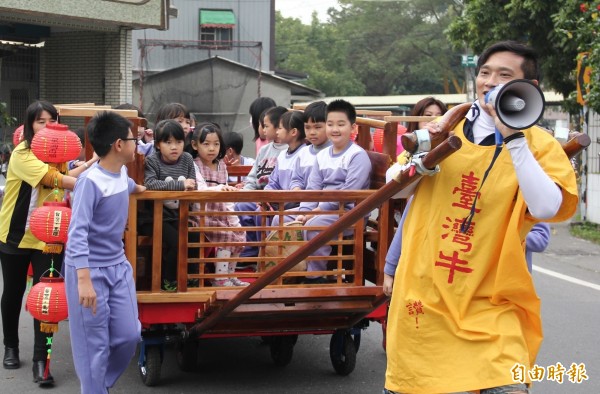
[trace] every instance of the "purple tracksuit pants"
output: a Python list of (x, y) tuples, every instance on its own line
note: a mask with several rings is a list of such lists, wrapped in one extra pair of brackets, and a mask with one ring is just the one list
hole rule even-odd
[[(339, 219), (339, 215), (315, 215), (305, 223), (305, 226), (322, 226), (326, 227), (330, 226)], [(307, 271), (323, 271), (327, 269), (327, 260), (309, 260), (307, 263)], [(330, 255), (332, 250), (332, 245), (323, 245), (312, 254), (312, 256), (320, 256), (324, 257)], [(310, 241), (319, 234), (322, 230), (304, 230), (303, 234), (305, 241)], [(353, 229), (343, 231), (343, 236), (349, 236), (353, 234)], [(317, 277), (308, 275), (307, 278), (312, 278)]]
[(141, 339), (141, 325), (138, 318), (136, 294), (131, 265), (127, 260), (117, 265), (99, 268), (90, 268), (90, 275), (97, 297), (96, 315), (92, 314), (91, 308), (84, 308), (79, 303), (77, 271), (73, 266), (65, 265), (65, 278), (69, 317), (70, 336), (75, 369), (80, 381), (82, 394), (107, 393), (126, 369), (135, 353), (136, 348)]

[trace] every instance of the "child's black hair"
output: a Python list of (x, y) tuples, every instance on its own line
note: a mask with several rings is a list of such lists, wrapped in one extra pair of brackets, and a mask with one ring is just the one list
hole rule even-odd
[(48, 112), (53, 120), (58, 120), (58, 112), (56, 108), (52, 104), (47, 101), (42, 100), (38, 100), (29, 105), (26, 110), (25, 114), (25, 118), (23, 134), (23, 140), (25, 140), (28, 147), (31, 147), (31, 143), (34, 135), (33, 125), (35, 121), (39, 119), (43, 111)]
[(141, 109), (134, 105), (129, 103), (123, 103), (115, 107), (114, 108), (114, 109), (133, 110), (137, 111), (138, 115), (137, 116), (141, 118), (145, 118), (145, 116)]
[(110, 152), (113, 143), (120, 139), (124, 139), (128, 137), (132, 123), (128, 120), (115, 112), (103, 111), (92, 117), (87, 126), (88, 137), (94, 150), (99, 157), (104, 157)]
[(158, 122), (155, 128), (154, 133), (154, 146), (157, 152), (159, 151), (159, 142), (167, 142), (171, 136), (178, 141), (185, 141), (185, 134), (183, 128), (176, 120), (170, 119), (165, 119)]
[(315, 123), (322, 122), (326, 122), (327, 104), (323, 101), (317, 101), (312, 103), (311, 103), (306, 107), (304, 111), (306, 122), (311, 121)]
[(289, 111), (282, 115), (280, 121), (280, 125), (288, 131), (288, 132), (295, 128), (298, 130), (298, 141), (303, 142), (306, 137), (305, 133), (304, 124), (306, 120), (303, 112), (299, 111)]
[[(195, 128), (192, 134), (192, 140), (197, 142), (195, 144), (202, 144), (206, 139), (207, 135), (212, 133), (216, 133), (218, 137), (220, 145), (219, 152), (217, 156), (213, 162), (215, 163), (224, 157), (226, 153), (226, 148), (222, 132), (220, 128), (217, 124), (209, 122), (202, 122)], [(196, 152), (196, 158), (198, 155), (196, 150)]]
[(79, 127), (72, 131), (79, 137), (82, 146), (85, 146), (85, 131), (83, 127)]
[(275, 108), (273, 107), (265, 109), (260, 115), (259, 118), (259, 122), (260, 126), (264, 128), (264, 119), (266, 115), (266, 114), (271, 108)]
[(288, 111), (287, 108), (281, 106), (277, 106), (269, 109), (265, 112), (265, 117), (268, 117), (271, 123), (272, 124), (276, 127), (279, 125), (281, 117), (284, 114)]
[(237, 132), (232, 131), (225, 133), (223, 135), (225, 150), (232, 148), (235, 153), (239, 155), (242, 151), (244, 143), (243, 142), (243, 138), (241, 134)]
[(258, 132), (259, 126), (259, 119), (265, 110), (277, 106), (274, 100), (268, 97), (259, 97), (252, 102), (249, 109), (249, 112), (251, 116), (251, 121), (255, 134), (252, 141), (256, 141), (260, 137)]
[(338, 99), (339, 100), (334, 100), (330, 102), (327, 106), (327, 114), (334, 112), (340, 112), (345, 113), (349, 120), (352, 125), (356, 122), (356, 111), (354, 106), (349, 102), (344, 100)]
[(157, 123), (163, 120), (170, 119), (176, 119), (180, 117), (187, 118), (185, 119), (190, 119), (190, 113), (186, 106), (182, 104), (178, 103), (169, 103), (160, 107), (160, 108), (156, 116), (156, 123)]

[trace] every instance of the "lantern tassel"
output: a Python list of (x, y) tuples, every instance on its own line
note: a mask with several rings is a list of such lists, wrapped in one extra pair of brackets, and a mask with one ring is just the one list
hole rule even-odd
[(43, 253), (48, 254), (59, 254), (61, 253), (63, 248), (62, 244), (46, 244), (46, 245), (43, 250)]
[(58, 324), (56, 323), (40, 322), (40, 331), (46, 333), (54, 333), (58, 332), (59, 328)]
[(44, 377), (43, 375), (44, 380), (46, 380), (48, 379), (50, 363), (50, 354), (48, 354), (46, 363), (44, 373)]
[(44, 373), (44, 377), (43, 375), (44, 380), (48, 379), (49, 371), (51, 356), (52, 348), (51, 350), (52, 343), (52, 339), (51, 337), (47, 337), (47, 344), (49, 347), (47, 351), (47, 359), (45, 368)]

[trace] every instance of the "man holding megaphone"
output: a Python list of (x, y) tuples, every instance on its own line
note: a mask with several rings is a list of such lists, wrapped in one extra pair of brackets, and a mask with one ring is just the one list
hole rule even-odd
[[(535, 223), (564, 221), (574, 214), (578, 199), (574, 172), (560, 144), (547, 132), (534, 125), (542, 115), (544, 104), (543, 95), (537, 86), (540, 78), (537, 57), (532, 49), (518, 42), (506, 41), (491, 45), (479, 56), (476, 83), (477, 99), (452, 132), (463, 141), (462, 148), (441, 163), (439, 174), (422, 178), (415, 191), (411, 207), (404, 224), (402, 252), (395, 277), (387, 325), (387, 367), (384, 393), (442, 393), (475, 392), (483, 394), (526, 393), (531, 382), (528, 372), (533, 367), (542, 339), (540, 305), (525, 259), (525, 237)], [(444, 126), (434, 122), (426, 125), (430, 133), (439, 133)]]

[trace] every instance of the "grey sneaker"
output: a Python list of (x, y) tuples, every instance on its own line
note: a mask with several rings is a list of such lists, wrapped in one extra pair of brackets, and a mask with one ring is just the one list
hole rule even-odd
[(211, 283), (213, 287), (233, 287), (235, 286), (233, 282), (228, 278), (226, 279), (215, 279), (211, 280)]
[(229, 278), (229, 279), (233, 284), (234, 286), (238, 286), (242, 287), (249, 286), (250, 284), (249, 282), (245, 282), (240, 280), (240, 279), (233, 277), (235, 278)]

